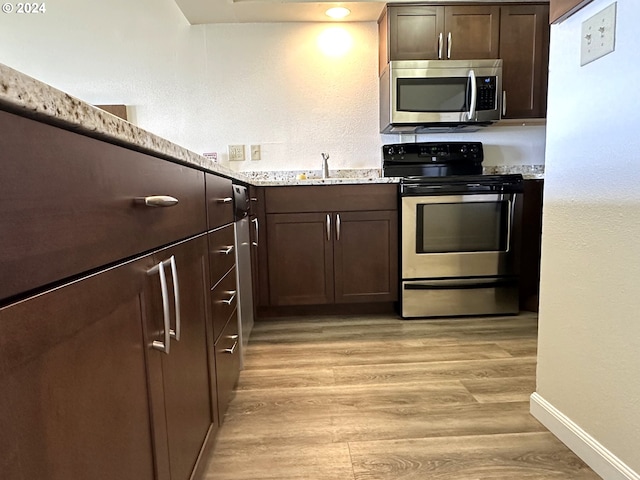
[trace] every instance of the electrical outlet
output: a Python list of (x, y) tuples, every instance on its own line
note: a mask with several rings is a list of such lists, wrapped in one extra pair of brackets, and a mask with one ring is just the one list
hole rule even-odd
[(581, 54), (581, 67), (613, 51), (615, 47), (616, 3), (614, 2), (609, 6), (582, 23)]
[(254, 161), (261, 160), (261, 149), (260, 145), (251, 145), (251, 160)]
[(229, 159), (231, 161), (245, 161), (245, 149), (244, 145), (228, 145)]

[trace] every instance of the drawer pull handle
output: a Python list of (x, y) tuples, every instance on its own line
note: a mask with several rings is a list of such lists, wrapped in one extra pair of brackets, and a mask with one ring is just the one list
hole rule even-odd
[(237, 291), (230, 291), (226, 293), (232, 294), (231, 295), (230, 299), (222, 300), (222, 304), (223, 303), (227, 305), (231, 305), (236, 297)]
[(226, 198), (221, 198), (217, 200), (219, 204), (220, 203), (225, 204), (230, 203), (234, 200), (233, 199), (232, 197), (224, 197)]
[(230, 334), (232, 335), (228, 335), (227, 338), (233, 340), (237, 340), (239, 338), (239, 334)]
[(169, 196), (161, 195), (156, 195), (154, 196), (150, 196), (144, 197), (144, 205), (152, 207), (169, 207), (177, 205), (179, 202), (177, 198)]
[(252, 245), (256, 247), (258, 247), (259, 239), (259, 222), (257, 218), (253, 218), (252, 221), (255, 225), (255, 241), (252, 242)]
[(222, 350), (223, 354), (224, 353), (234, 354), (236, 349), (238, 345), (238, 343), (239, 342), (235, 341), (232, 347)]
[(218, 253), (222, 254), (227, 255), (231, 254), (232, 251), (233, 253), (234, 247), (233, 245), (229, 246), (228, 246), (219, 250)]

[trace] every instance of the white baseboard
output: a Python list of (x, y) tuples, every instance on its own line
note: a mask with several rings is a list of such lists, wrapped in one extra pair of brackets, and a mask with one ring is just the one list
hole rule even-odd
[(605, 480), (640, 480), (640, 475), (633, 470), (560, 411), (536, 392), (530, 396), (530, 413), (575, 453), (599, 475)]

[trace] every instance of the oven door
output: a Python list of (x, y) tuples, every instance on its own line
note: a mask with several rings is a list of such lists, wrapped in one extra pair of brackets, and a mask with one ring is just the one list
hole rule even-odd
[(514, 241), (513, 228), (516, 210), (515, 205), (518, 194), (475, 193), (473, 194), (413, 196), (403, 196), (401, 200), (402, 214), (402, 242), (401, 277), (407, 279), (508, 276), (517, 274), (517, 263), (513, 247)]

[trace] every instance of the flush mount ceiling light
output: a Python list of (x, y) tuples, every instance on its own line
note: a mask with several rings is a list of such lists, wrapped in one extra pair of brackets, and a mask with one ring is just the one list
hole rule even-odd
[(334, 7), (329, 9), (324, 13), (328, 16), (335, 19), (340, 19), (345, 17), (349, 15), (351, 12), (350, 10), (344, 7)]

